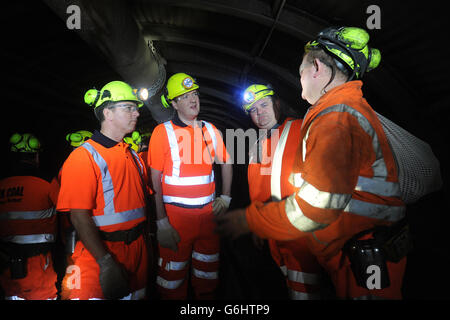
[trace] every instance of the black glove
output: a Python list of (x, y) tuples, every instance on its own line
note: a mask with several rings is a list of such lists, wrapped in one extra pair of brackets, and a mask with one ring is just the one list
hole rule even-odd
[(127, 296), (130, 292), (128, 281), (128, 276), (124, 268), (117, 263), (109, 253), (96, 261), (100, 267), (100, 273), (99, 277), (100, 283), (103, 293), (105, 299), (119, 299)]

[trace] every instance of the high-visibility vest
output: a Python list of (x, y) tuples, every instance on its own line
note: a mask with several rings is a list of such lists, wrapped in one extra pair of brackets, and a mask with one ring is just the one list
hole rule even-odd
[[(217, 138), (214, 130), (211, 124), (205, 121), (202, 121), (212, 141), (213, 146), (212, 150), (208, 144), (206, 146), (211, 157), (211, 163), (207, 164), (203, 162), (203, 146), (199, 151), (192, 147), (192, 145), (187, 146), (191, 148), (190, 152), (202, 152), (201, 157), (193, 156), (198, 159), (202, 165), (209, 166), (208, 170), (210, 173), (206, 175), (187, 175), (181, 171), (182, 164), (185, 165), (181, 156), (179, 146), (173, 125), (171, 121), (166, 121), (164, 125), (167, 134), (172, 162), (172, 172), (171, 176), (163, 174), (162, 179), (163, 203), (178, 205), (186, 207), (201, 207), (213, 201), (215, 197), (215, 187), (214, 172), (212, 169), (212, 164), (217, 147)], [(202, 145), (206, 142), (202, 131)]]
[[(285, 206), (287, 218), (299, 230), (312, 233), (318, 247), (326, 247), (340, 237), (338, 247), (345, 240), (358, 232), (380, 224), (389, 224), (401, 220), (405, 214), (405, 207), (402, 201), (394, 159), (383, 130), (374, 112), (363, 98), (360, 89), (362, 85), (362, 81), (353, 81), (336, 88), (334, 94), (330, 94), (323, 97), (306, 116), (303, 122), (301, 132), (301, 146), (298, 150), (298, 160), (292, 179), (299, 189), (297, 193), (287, 198)], [(358, 127), (358, 132), (363, 131), (371, 145), (371, 153), (361, 160), (360, 168), (335, 168), (335, 170), (360, 170), (355, 181), (341, 181), (343, 185), (328, 185), (319, 181), (320, 173), (308, 172), (304, 162), (324, 161), (313, 157), (316, 155), (309, 155), (307, 145), (312, 130), (317, 130), (328, 121), (337, 121), (338, 118), (345, 123), (350, 123)], [(341, 219), (351, 219), (355, 221), (351, 227), (331, 222), (336, 212), (340, 212), (344, 215)], [(344, 192), (334, 192), (353, 185), (355, 189)], [(327, 170), (334, 165), (332, 157), (322, 164), (331, 166)]]
[(272, 200), (278, 201), (291, 194), (295, 191), (295, 186), (287, 180), (291, 175), (299, 138), (302, 120), (298, 119), (294, 120), (288, 119), (276, 129), (271, 130), (271, 137), (259, 142), (261, 151), (261, 158), (258, 163), (254, 163), (254, 152), (251, 152), (250, 161), (248, 168), (249, 195), (251, 201), (259, 200), (264, 202)]
[(308, 236), (312, 251), (317, 255), (331, 257), (338, 253), (346, 241), (358, 232), (372, 228), (378, 225), (388, 225), (403, 218), (405, 214), (405, 206), (401, 199), (395, 162), (385, 135), (376, 115), (362, 96), (362, 81), (351, 81), (329, 91), (308, 111), (302, 123), (294, 167), (290, 180), (298, 190), (286, 198), (279, 201), (264, 204), (260, 203), (252, 203), (247, 210), (247, 221), (251, 229), (260, 236), (281, 240), (289, 240), (304, 236)]
[[(111, 173), (109, 169), (108, 164), (102, 156), (89, 140), (79, 147), (86, 149), (91, 155), (94, 161), (100, 170), (101, 174), (101, 190), (103, 190), (104, 207), (100, 209), (101, 213), (95, 213), (92, 217), (96, 225), (102, 229), (102, 227), (113, 226), (113, 225), (117, 226), (124, 223), (132, 221), (140, 222), (144, 220), (146, 211), (145, 210), (145, 202), (143, 202), (141, 207), (120, 211), (116, 209), (115, 201), (119, 195), (114, 191), (120, 188), (114, 185)], [(143, 169), (144, 165), (135, 151), (130, 148), (128, 148), (135, 159), (136, 166), (130, 170), (138, 170), (141, 177), (144, 173)], [(135, 179), (141, 179), (137, 174)], [(127, 175), (127, 172), (122, 173)]]
[(26, 244), (49, 243), (55, 241), (57, 224), (56, 221), (55, 208), (49, 196), (50, 184), (46, 181), (40, 178), (31, 176), (15, 176), (4, 179), (0, 181), (0, 240), (6, 242), (10, 242), (18, 244)]

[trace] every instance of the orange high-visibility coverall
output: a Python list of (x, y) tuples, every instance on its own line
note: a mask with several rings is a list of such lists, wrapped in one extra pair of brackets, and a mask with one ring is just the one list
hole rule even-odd
[[(40, 178), (32, 176), (15, 176), (0, 180), (0, 250), (5, 250), (8, 256), (8, 245), (21, 245), (26, 246), (51, 244), (55, 241), (57, 224), (54, 205), (49, 195), (50, 189), (50, 183)], [(0, 275), (0, 286), (4, 289), (6, 299), (18, 299), (35, 300), (56, 299), (57, 295), (56, 283), (57, 276), (54, 270), (50, 249), (45, 253), (38, 254), (28, 258), (26, 262), (27, 268), (27, 275), (22, 279), (11, 279), (10, 268), (6, 268)]]
[(162, 172), (162, 194), (166, 212), (171, 225), (178, 232), (181, 239), (176, 252), (166, 248), (159, 246), (159, 267), (157, 279), (158, 288), (162, 299), (185, 299), (187, 295), (189, 264), (192, 257), (192, 286), (197, 299), (208, 299), (213, 298), (214, 291), (218, 284), (219, 254), (220, 245), (218, 235), (214, 232), (215, 224), (213, 220), (212, 203), (215, 197), (215, 190), (214, 173), (212, 164), (216, 156), (225, 163), (229, 157), (219, 131), (211, 124), (203, 121), (202, 129), (186, 125), (176, 116), (174, 120), (158, 125), (152, 133), (149, 149), (149, 162), (151, 167)]
[[(146, 168), (136, 153), (124, 142), (116, 143), (96, 130), (92, 138), (76, 149), (69, 156), (62, 167), (61, 187), (58, 199), (57, 210), (65, 212), (71, 209), (81, 209), (92, 210), (92, 217), (100, 231), (111, 232), (123, 230), (129, 230), (146, 220), (145, 205), (145, 196), (141, 176), (147, 181)], [(62, 285), (62, 290), (69, 299), (104, 299), (99, 280), (99, 266), (82, 242), (78, 240), (72, 258), (75, 266), (68, 266)], [(147, 249), (143, 234), (129, 244), (122, 241), (104, 241), (105, 246), (118, 263), (122, 265), (127, 271), (130, 283), (130, 298), (135, 299), (144, 298), (147, 279)]]
[(300, 189), (282, 201), (266, 204), (255, 202), (246, 210), (247, 219), (250, 229), (260, 236), (283, 240), (306, 237), (312, 251), (329, 274), (335, 286), (337, 296), (341, 298), (363, 298), (378, 297), (396, 299), (401, 298), (401, 286), (407, 257), (396, 263), (387, 262), (391, 285), (384, 289), (368, 289), (358, 286), (351, 270), (348, 258), (341, 250), (346, 241), (354, 235), (378, 225), (388, 225), (404, 217), (405, 206), (401, 199), (395, 162), (386, 137), (376, 115), (362, 95), (362, 81), (352, 81), (334, 88), (322, 96), (318, 102), (309, 109), (303, 121), (292, 179)]
[[(250, 200), (264, 202), (283, 199), (298, 190), (289, 180), (293, 167), (297, 148), (299, 143), (300, 130), (302, 119), (293, 120), (289, 119), (273, 131), (270, 137), (261, 141), (262, 146), (260, 162), (253, 159), (257, 155), (252, 151), (253, 156), (250, 161), (248, 169), (248, 179)], [(306, 238), (302, 237), (294, 240), (286, 241), (280, 241), (272, 239), (268, 239), (272, 256), (285, 276), (289, 290), (290, 297), (297, 300), (318, 299), (320, 295), (321, 267), (307, 245)], [(273, 188), (279, 190), (279, 195), (271, 186), (272, 182), (278, 184)], [(273, 180), (272, 172), (280, 178)], [(274, 158), (280, 159), (274, 162)]]

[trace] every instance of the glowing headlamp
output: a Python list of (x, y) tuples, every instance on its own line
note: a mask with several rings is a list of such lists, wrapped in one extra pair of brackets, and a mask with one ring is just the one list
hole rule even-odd
[(140, 88), (138, 89), (133, 89), (133, 91), (137, 97), (141, 100), (146, 101), (149, 97), (149, 93), (147, 88)]
[(192, 78), (188, 77), (187, 77), (182, 81), (182, 85), (185, 89), (189, 89), (192, 88), (194, 83)]
[(254, 102), (255, 98), (255, 94), (251, 91), (246, 91), (243, 96), (243, 100), (246, 104), (250, 104), (250, 103)]

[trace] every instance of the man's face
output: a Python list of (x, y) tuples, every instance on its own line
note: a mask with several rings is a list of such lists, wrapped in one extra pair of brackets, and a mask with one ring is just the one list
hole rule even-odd
[(274, 111), (272, 99), (269, 97), (264, 97), (254, 103), (249, 111), (252, 120), (256, 126), (261, 129), (271, 129), (277, 122)]
[(193, 91), (189, 92), (175, 98), (172, 102), (173, 107), (177, 110), (178, 114), (183, 118), (187, 120), (194, 120), (199, 113), (200, 109), (200, 102), (198, 93), (197, 89)]
[(317, 101), (315, 95), (315, 91), (314, 87), (313, 80), (314, 65), (307, 61), (307, 56), (305, 55), (299, 69), (300, 80), (302, 89), (302, 99), (306, 100), (312, 105)]
[(136, 103), (127, 101), (119, 102), (109, 109), (113, 110), (112, 111), (112, 123), (117, 130), (120, 130), (121, 133), (126, 134), (131, 133), (135, 128), (139, 114), (138, 108)]

